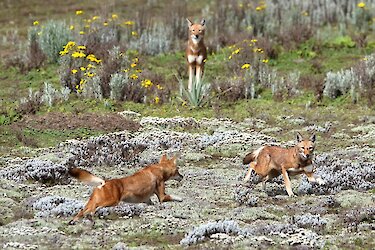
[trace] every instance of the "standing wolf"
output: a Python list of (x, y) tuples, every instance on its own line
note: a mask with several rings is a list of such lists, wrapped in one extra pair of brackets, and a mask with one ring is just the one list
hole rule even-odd
[(190, 93), (193, 87), (193, 78), (195, 75), (195, 83), (199, 82), (201, 79), (203, 74), (205, 61), (207, 57), (206, 47), (204, 43), (205, 27), (205, 18), (198, 24), (193, 24), (188, 18), (187, 20), (189, 28), (189, 37), (187, 46), (186, 51), (186, 56), (188, 64), (189, 70), (189, 76), (188, 89)]
[(325, 183), (321, 177), (314, 175), (312, 163), (316, 137), (314, 133), (309, 139), (304, 139), (300, 133), (297, 133), (297, 145), (288, 149), (276, 146), (263, 146), (251, 153), (247, 154), (243, 160), (243, 164), (251, 164), (243, 182), (247, 182), (250, 178), (251, 174), (253, 170), (262, 177), (264, 190), (266, 181), (282, 174), (288, 195), (290, 196), (294, 196), (291, 186), (289, 175), (296, 175), (304, 173), (310, 182), (316, 182), (321, 185)]

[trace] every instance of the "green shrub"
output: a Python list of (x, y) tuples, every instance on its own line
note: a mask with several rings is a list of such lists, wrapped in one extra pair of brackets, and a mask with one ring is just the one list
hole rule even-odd
[(186, 90), (185, 86), (184, 85), (184, 81), (181, 79), (179, 79), (180, 91), (180, 98), (183, 100), (187, 100), (188, 104), (193, 108), (203, 107), (204, 105), (208, 103), (209, 99), (210, 91), (210, 84), (208, 83), (203, 79), (202, 78), (199, 82), (194, 79), (193, 78), (193, 83), (192, 90), (190, 91)]
[(59, 60), (59, 53), (67, 42), (72, 39), (71, 33), (70, 32), (69, 27), (65, 22), (52, 20), (44, 24), (38, 31), (39, 37), (38, 41), (43, 52), (47, 57), (50, 62), (55, 63)]

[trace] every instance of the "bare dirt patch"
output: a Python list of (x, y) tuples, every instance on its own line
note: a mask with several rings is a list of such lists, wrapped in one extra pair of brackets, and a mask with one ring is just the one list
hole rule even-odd
[(16, 128), (31, 128), (39, 130), (49, 129), (56, 130), (72, 130), (80, 128), (84, 128), (109, 132), (121, 131), (123, 130), (136, 131), (140, 128), (140, 124), (134, 121), (126, 119), (119, 115), (114, 113), (112, 114), (97, 114), (93, 113), (79, 114), (70, 114), (55, 112), (45, 114), (41, 115), (29, 115), (25, 116), (22, 120), (17, 122), (13, 125)]

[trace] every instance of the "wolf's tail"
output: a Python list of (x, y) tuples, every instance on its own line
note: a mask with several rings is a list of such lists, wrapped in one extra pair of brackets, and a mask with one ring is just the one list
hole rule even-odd
[(265, 147), (263, 146), (254, 151), (250, 153), (249, 153), (244, 157), (243, 162), (244, 165), (248, 164), (257, 159), (258, 156), (263, 149)]
[(89, 171), (78, 168), (70, 168), (68, 172), (71, 176), (86, 184), (93, 186), (102, 186), (105, 184), (105, 180), (102, 179), (90, 173)]

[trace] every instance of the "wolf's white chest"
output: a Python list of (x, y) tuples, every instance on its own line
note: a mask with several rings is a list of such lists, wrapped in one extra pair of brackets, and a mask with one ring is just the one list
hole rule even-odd
[(196, 63), (198, 64), (202, 64), (203, 60), (203, 56), (201, 55), (197, 56), (193, 55), (188, 55), (188, 59), (187, 57), (189, 63), (197, 62)]

